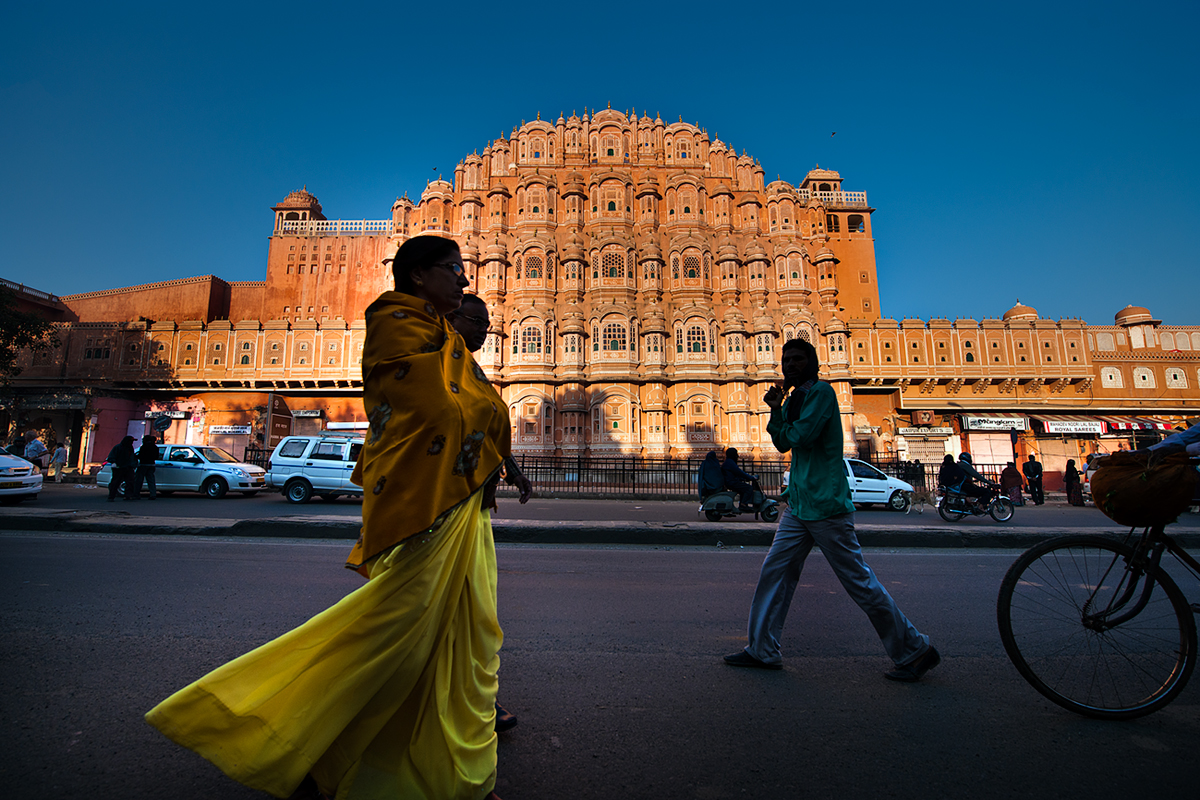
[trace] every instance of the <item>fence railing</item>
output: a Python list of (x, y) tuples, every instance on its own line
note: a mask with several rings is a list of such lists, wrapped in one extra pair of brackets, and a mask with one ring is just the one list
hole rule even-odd
[[(522, 470), (533, 483), (538, 495), (544, 497), (621, 497), (647, 499), (689, 499), (698, 497), (697, 476), (703, 458), (551, 457), (521, 454), (515, 457)], [(871, 460), (866, 462), (887, 474), (911, 484), (916, 488), (935, 489), (940, 464), (925, 464), (895, 460)], [(763, 492), (773, 496), (781, 493), (783, 476), (789, 467), (789, 461), (741, 459), (738, 464), (747, 472), (758, 475)], [(243, 462), (267, 469), (272, 449), (248, 447), (244, 451)], [(977, 464), (976, 469), (988, 479), (998, 482), (1003, 465)], [(503, 495), (515, 495), (516, 489), (501, 482), (498, 492)]]

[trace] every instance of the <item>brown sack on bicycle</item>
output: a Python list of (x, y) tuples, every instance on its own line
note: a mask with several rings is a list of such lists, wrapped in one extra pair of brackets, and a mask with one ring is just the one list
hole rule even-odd
[(1146, 527), (1170, 524), (1190, 505), (1200, 475), (1184, 453), (1166, 456), (1154, 469), (1147, 469), (1147, 456), (1144, 452), (1122, 451), (1103, 458), (1090, 482), (1094, 504), (1114, 522), (1131, 527)]

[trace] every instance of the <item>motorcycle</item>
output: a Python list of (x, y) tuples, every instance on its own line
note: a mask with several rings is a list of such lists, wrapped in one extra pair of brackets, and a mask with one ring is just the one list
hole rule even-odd
[[(733, 517), (745, 512), (739, 510), (740, 497), (739, 493), (726, 489), (707, 495), (699, 508), (709, 521), (718, 521), (724, 517)], [(780, 511), (778, 502), (766, 496), (762, 491), (758, 481), (754, 480), (752, 484), (754, 490), (749, 504), (756, 518), (761, 518), (764, 522), (773, 523), (778, 519)]]
[(976, 498), (965, 494), (956, 488), (939, 487), (937, 506), (939, 515), (948, 522), (956, 522), (969, 515), (978, 516), (989, 514), (996, 522), (1005, 522), (1011, 519), (1014, 513), (1014, 504), (1008, 497), (998, 494), (989, 498)]

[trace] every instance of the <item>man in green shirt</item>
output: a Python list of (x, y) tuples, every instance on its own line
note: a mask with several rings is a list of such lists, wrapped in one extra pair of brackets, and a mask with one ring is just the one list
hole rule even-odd
[(800, 338), (784, 344), (782, 356), (783, 388), (774, 385), (763, 398), (772, 411), (767, 429), (777, 450), (792, 453), (786, 510), (782, 512), (774, 540), (762, 566), (749, 617), (747, 648), (724, 659), (731, 666), (782, 669), (780, 641), (784, 622), (805, 561), (814, 544), (819, 546), (844, 588), (868, 616), (896, 667), (884, 676), (901, 682), (915, 682), (941, 661), (937, 649), (906, 618), (864, 560), (854, 531), (853, 506), (843, 458), (843, 436), (836, 394), (830, 385), (817, 379), (819, 363), (815, 347)]

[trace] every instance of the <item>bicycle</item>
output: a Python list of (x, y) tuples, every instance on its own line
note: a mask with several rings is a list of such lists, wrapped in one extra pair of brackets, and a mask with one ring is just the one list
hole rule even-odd
[(997, 603), (997, 618), (1004, 649), (1022, 676), (1042, 695), (1064, 708), (1096, 719), (1128, 719), (1150, 714), (1166, 706), (1185, 688), (1195, 666), (1197, 643), (1195, 615), (1200, 613), (1200, 604), (1190, 602), (1161, 564), (1165, 552), (1200, 581), (1200, 564), (1163, 530), (1183, 508), (1157, 511), (1158, 520), (1147, 526), (1134, 525), (1123, 540), (1096, 535), (1074, 535), (1052, 538), (1029, 549), (1011, 566), (1002, 582)]

